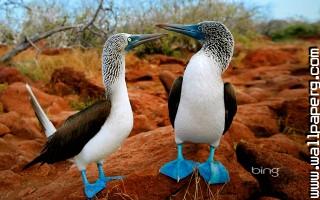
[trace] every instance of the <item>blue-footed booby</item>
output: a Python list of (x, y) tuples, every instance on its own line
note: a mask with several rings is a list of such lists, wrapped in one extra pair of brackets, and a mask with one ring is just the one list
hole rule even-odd
[[(232, 34), (224, 24), (214, 21), (206, 21), (196, 24), (188, 25), (166, 24), (158, 24), (157, 26), (164, 29), (184, 34), (196, 39), (201, 42), (202, 48), (194, 55), (193, 55), (186, 68), (183, 76), (178, 77), (174, 82), (168, 98), (169, 117), (175, 131), (175, 140), (178, 152), (177, 159), (167, 163), (161, 167), (160, 172), (178, 181), (190, 175), (197, 166), (200, 174), (209, 184), (222, 183), (228, 182), (230, 178), (227, 169), (218, 161), (214, 160), (214, 152), (220, 142), (221, 137), (229, 128), (237, 109), (235, 93), (230, 83), (223, 83), (221, 75), (227, 68), (233, 54), (234, 42)], [(210, 144), (210, 154), (206, 162), (199, 164), (191, 160), (184, 159), (182, 151), (182, 144), (185, 142), (204, 143)]]
[[(109, 177), (105, 176), (102, 165), (103, 159), (120, 147), (121, 144), (131, 131), (133, 126), (133, 114), (128, 95), (125, 79), (125, 53), (135, 47), (146, 42), (160, 38), (166, 34), (148, 34), (132, 35), (124, 33), (121, 33), (110, 36), (104, 45), (102, 55), (102, 71), (103, 81), (106, 91), (106, 98), (69, 117), (60, 128), (56, 130), (45, 114), (34, 96), (29, 86), (27, 86), (31, 99), (32, 105), (35, 110), (36, 114), (45, 130), (47, 136), (50, 136), (43, 149), (38, 156), (23, 168), (27, 168), (37, 163), (47, 163), (51, 164), (56, 162), (65, 160), (73, 157), (78, 168), (81, 172), (85, 195), (89, 198), (93, 197), (100, 191), (105, 188), (107, 182), (114, 179), (118, 179), (122, 177)], [(86, 174), (86, 166), (90, 163), (96, 163), (98, 168), (99, 177), (95, 183), (89, 183)]]

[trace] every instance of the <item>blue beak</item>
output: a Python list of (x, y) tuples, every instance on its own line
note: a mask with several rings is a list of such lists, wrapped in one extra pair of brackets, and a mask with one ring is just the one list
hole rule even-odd
[(168, 34), (135, 34), (137, 35), (132, 35), (129, 37), (131, 41), (129, 41), (127, 47), (126, 46), (125, 50), (128, 51), (144, 43), (154, 40), (158, 39)]
[(157, 24), (156, 26), (160, 28), (162, 28), (171, 31), (177, 32), (191, 37), (200, 41), (203, 40), (204, 40), (204, 35), (201, 30), (199, 30), (200, 25), (196, 24), (187, 25), (171, 24)]

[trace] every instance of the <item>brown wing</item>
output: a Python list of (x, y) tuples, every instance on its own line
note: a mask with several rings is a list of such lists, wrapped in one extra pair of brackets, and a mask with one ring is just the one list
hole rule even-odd
[(183, 78), (182, 76), (179, 76), (174, 82), (170, 91), (168, 99), (168, 105), (170, 121), (173, 127), (174, 127), (174, 123), (177, 112), (179, 105), (181, 94), (181, 90), (182, 86)]
[(225, 112), (225, 126), (223, 134), (224, 133), (225, 133), (230, 127), (237, 110), (237, 106), (236, 97), (234, 89), (231, 84), (227, 82), (227, 83), (224, 84), (224, 94)]
[(25, 166), (24, 169), (29, 167), (39, 162), (44, 163), (53, 163), (71, 158), (78, 154), (89, 140), (95, 136), (99, 131), (101, 127), (105, 122), (109, 115), (111, 107), (111, 102), (108, 100), (104, 100), (98, 102), (75, 114), (69, 117), (65, 122), (48, 140), (44, 147), (39, 156)]

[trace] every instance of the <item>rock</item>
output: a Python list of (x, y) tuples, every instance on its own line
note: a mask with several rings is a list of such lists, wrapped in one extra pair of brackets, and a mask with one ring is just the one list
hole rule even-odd
[(294, 141), (289, 138), (284, 134), (276, 134), (268, 138), (260, 138), (253, 141), (255, 144), (259, 145), (259, 147), (265, 148), (275, 152), (287, 154), (292, 156), (303, 161), (308, 162), (309, 158), (309, 151), (307, 146), (306, 145), (302, 145)]
[(233, 121), (230, 128), (229, 129), (225, 134), (223, 137), (226, 141), (227, 140), (234, 148), (238, 142), (243, 141), (250, 141), (256, 139), (256, 138), (252, 130), (250, 129), (245, 125), (237, 121)]
[(151, 124), (154, 124), (159, 127), (163, 126), (168, 125), (170, 124), (168, 116), (167, 101), (163, 100), (165, 99), (157, 98), (156, 96), (145, 93), (144, 92), (139, 90), (134, 90), (136, 91), (129, 91), (129, 96), (131, 104), (133, 111), (136, 115), (144, 115), (149, 119)]
[(287, 154), (274, 152), (270, 149), (261, 147), (253, 143), (246, 142), (240, 142), (237, 146), (236, 150), (238, 161), (250, 172), (258, 179), (263, 193), (272, 196), (282, 199), (298, 200), (303, 199), (308, 199), (309, 179), (308, 181), (309, 171), (312, 167), (306, 162), (301, 161)]
[(10, 127), (13, 127), (15, 123), (15, 121), (19, 120), (20, 119), (20, 115), (16, 112), (12, 111), (13, 112), (4, 113), (0, 115), (0, 123), (4, 124), (6, 126), (10, 129)]
[(257, 99), (242, 91), (236, 89), (236, 94), (237, 104), (240, 105), (245, 104), (256, 103), (257, 101)]
[(278, 95), (280, 97), (287, 99), (294, 99), (302, 97), (306, 97), (310, 94), (308, 94), (308, 90), (306, 89), (285, 89), (281, 91)]
[[(245, 90), (246, 93), (257, 100), (258, 102), (260, 101), (264, 101), (271, 96), (273, 96), (271, 92), (265, 89), (264, 89), (257, 87), (253, 86)], [(264, 83), (263, 85), (265, 85)]]
[[(140, 134), (129, 139), (124, 145), (128, 148), (133, 150), (135, 152), (129, 153), (122, 149), (110, 158), (111, 159), (116, 158), (125, 165), (132, 163), (131, 165), (137, 169), (134, 171), (134, 175), (129, 175), (122, 186), (120, 184), (120, 191), (124, 192), (132, 197), (138, 197), (138, 199), (163, 199), (166, 197), (176, 199), (181, 199), (188, 190), (191, 195), (197, 193), (200, 189), (206, 197), (211, 196), (208, 192), (208, 188), (202, 180), (192, 178), (190, 187), (188, 189), (188, 186), (190, 179), (184, 180), (178, 184), (174, 181), (158, 173), (159, 168), (166, 162), (175, 158), (176, 154), (176, 150), (172, 131), (171, 127), (165, 127), (148, 132)], [(230, 172), (231, 178), (231, 182), (223, 186), (219, 185), (211, 186), (209, 190), (214, 194), (220, 189), (223, 191), (219, 194), (223, 197), (232, 196), (236, 195), (240, 199), (246, 199), (258, 191), (258, 186), (253, 178), (247, 174), (234, 160), (234, 152), (231, 146), (223, 140), (222, 141), (216, 153), (216, 159), (219, 160), (226, 165)], [(202, 145), (188, 144), (190, 145), (185, 145), (184, 152), (186, 158), (202, 162), (206, 160), (208, 155), (208, 145)], [(111, 197), (115, 196), (116, 191), (108, 190)], [(147, 161), (137, 156), (149, 157)], [(237, 194), (234, 194), (234, 187), (238, 187)], [(145, 145), (138, 147), (139, 143), (143, 143)], [(196, 184), (199, 187), (197, 192), (195, 189)], [(140, 184), (146, 185), (141, 187)], [(155, 142), (147, 142), (149, 141), (157, 141)], [(147, 192), (144, 188), (148, 188)], [(167, 155), (163, 157), (160, 155)], [(129, 184), (131, 187), (127, 188)], [(155, 188), (161, 188), (158, 190)]]
[(300, 65), (302, 66), (296, 66), (292, 68), (290, 74), (296, 76), (307, 76), (311, 75), (309, 73), (309, 68), (306, 66)]
[[(8, 88), (3, 92), (2, 93), (0, 97), (0, 101), (2, 102), (4, 111), (7, 112), (15, 111), (23, 116), (31, 117), (35, 117), (35, 115), (31, 105), (29, 101), (29, 96), (27, 93), (26, 89), (25, 84), (20, 82), (16, 82), (8, 86)], [(52, 105), (57, 106), (59, 105), (60, 108), (64, 110), (70, 110), (69, 104), (63, 99), (63, 98), (47, 94), (38, 89), (34, 87), (32, 87), (32, 89), (36, 97), (44, 110)]]
[(63, 111), (56, 114), (52, 115), (50, 115), (50, 120), (56, 128), (60, 127), (65, 121), (67, 118), (77, 113), (79, 111)]
[(156, 66), (153, 65), (149, 63), (145, 60), (140, 59), (132, 54), (128, 54), (126, 57), (126, 81), (129, 82), (149, 81), (150, 81), (154, 80), (156, 73)]
[[(0, 173), (0, 178), (1, 176), (0, 183), (0, 191), (2, 191), (6, 189), (14, 188), (20, 185), (21, 183), (21, 176), (15, 173), (10, 170), (1, 170)], [(1, 195), (2, 197), (4, 196), (2, 195)]]
[(79, 95), (82, 99), (99, 98), (103, 97), (105, 92), (105, 89), (93, 83), (87, 79), (86, 78), (84, 73), (79, 71), (75, 71), (75, 70), (69, 67), (62, 67), (64, 68), (59, 68), (54, 71), (51, 77), (51, 79), (49, 85), (48, 85), (52, 93), (58, 94), (58, 95), (62, 96), (75, 93)]
[(185, 66), (184, 65), (176, 64), (163, 64), (159, 65), (159, 70), (162, 71), (168, 71), (174, 74), (179, 75), (183, 75), (185, 68)]
[(149, 120), (147, 116), (146, 118), (146, 115), (140, 114), (134, 116), (134, 126), (132, 132), (131, 130), (130, 136), (136, 135), (137, 134), (143, 132), (149, 131), (154, 129), (158, 127), (157, 126), (154, 121)]
[(285, 124), (286, 129), (292, 129), (290, 130), (285, 130), (292, 133), (292, 131), (298, 133), (304, 134), (308, 132), (309, 128), (308, 123), (309, 123), (308, 116), (309, 116), (308, 112), (303, 112), (309, 109), (308, 99), (307, 97), (305, 98), (301, 98), (294, 100), (285, 102), (286, 110), (286, 115), (285, 119), (286, 125)]
[(286, 75), (282, 75), (274, 76), (271, 81), (270, 79), (270, 84), (273, 84), (274, 86), (274, 90), (282, 91), (284, 89), (300, 89), (307, 88), (308, 86), (308, 81), (310, 78), (309, 76), (307, 80), (306, 81), (304, 77), (294, 76), (288, 75), (284, 74)]
[(14, 147), (11, 143), (4, 139), (4, 137), (0, 137), (0, 152), (10, 152), (14, 153), (16, 152), (15, 145)]
[(185, 64), (185, 62), (183, 60), (172, 57), (159, 54), (155, 54), (153, 55), (149, 55), (147, 58), (147, 59), (150, 63), (158, 65), (167, 64), (179, 64), (184, 66)]
[(16, 157), (17, 155), (13, 153), (8, 153), (0, 152), (0, 160), (1, 158), (0, 167), (0, 171), (3, 170), (7, 170), (11, 169), (11, 168), (16, 162)]
[(27, 92), (25, 88), (25, 84), (24, 84), (20, 82), (16, 82), (8, 86), (8, 88), (4, 91), (2, 93), (0, 97), (0, 100), (2, 103), (4, 111), (7, 112), (14, 111), (20, 114), (27, 116), (34, 116), (34, 114), (30, 104), (27, 96)]
[(21, 117), (18, 113), (14, 112), (8, 112), (10, 113), (5, 113), (0, 115), (0, 123), (4, 124), (5, 125), (10, 129), (12, 134), (18, 137), (24, 138), (27, 139), (32, 139), (36, 138), (43, 137), (43, 135), (40, 131), (40, 127), (38, 126), (37, 122), (33, 121), (28, 118), (21, 118)]
[(131, 70), (133, 71), (127, 71), (126, 74), (127, 74), (126, 76), (126, 80), (130, 82), (145, 81), (151, 81), (153, 79), (152, 74), (148, 72), (140, 71), (134, 70), (136, 71)]
[(274, 112), (267, 106), (256, 104), (244, 104), (246, 105), (242, 105), (238, 106), (238, 110), (235, 116), (235, 119), (249, 127), (255, 134), (256, 136), (261, 137), (267, 137), (275, 134), (279, 132), (278, 122), (276, 113)]
[(16, 82), (25, 82), (26, 80), (26, 79), (16, 68), (10, 67), (0, 67), (0, 82), (1, 84), (4, 83), (10, 84)]
[(262, 101), (256, 104), (263, 106), (266, 106), (271, 109), (271, 110), (275, 112), (275, 113), (278, 117), (283, 115), (282, 112), (284, 107), (285, 99), (276, 97), (274, 98), (268, 98), (268, 100), (264, 101)]
[[(201, 192), (207, 200), (211, 193), (218, 195), (223, 199), (232, 199), (236, 198), (241, 200), (256, 196), (259, 191), (259, 186), (257, 181), (245, 170), (236, 161), (236, 156), (234, 151), (230, 145), (223, 139), (216, 153), (216, 159), (224, 163), (230, 172), (231, 182), (224, 185), (214, 185), (209, 187), (195, 174), (177, 183), (177, 182), (163, 175), (159, 174), (159, 168), (166, 162), (176, 158), (176, 147), (171, 126), (167, 126), (133, 136), (127, 139), (119, 150), (107, 158), (104, 165), (105, 171), (107, 175), (124, 175), (125, 179), (118, 181), (113, 181), (108, 183), (108, 187), (99, 194), (97, 199), (126, 199), (131, 198), (144, 200), (149, 199), (158, 200), (167, 198), (180, 199), (188, 191), (190, 195)], [(35, 174), (35, 172), (39, 167), (29, 168), (26, 173), (31, 173), (28, 185), (13, 189), (13, 190), (22, 191), (25, 199), (37, 199), (45, 196), (48, 199), (84, 199), (83, 187), (79, 173), (75, 166), (56, 163), (58, 164), (50, 165), (55, 167), (43, 175)], [(203, 163), (207, 158), (209, 149), (208, 145), (185, 144), (184, 153), (186, 158), (196, 160)], [(88, 179), (93, 182), (97, 177), (97, 170), (94, 165), (90, 165), (87, 170)], [(37, 177), (41, 178), (43, 176), (49, 177), (37, 182)], [(8, 198), (14, 197), (10, 190)], [(28, 189), (32, 184), (35, 190)], [(199, 189), (195, 190), (196, 186)]]
[(166, 91), (167, 94), (169, 94), (173, 83), (174, 81), (177, 77), (178, 76), (176, 76), (172, 73), (168, 71), (164, 71), (160, 73), (159, 78)]
[(36, 189), (32, 187), (29, 187), (24, 189), (18, 193), (18, 197), (24, 197), (34, 192)]
[(261, 197), (257, 200), (281, 200), (281, 199), (273, 197), (265, 196)]
[(125, 59), (126, 65), (126, 70), (139, 69), (146, 69), (148, 68), (150, 64), (147, 60), (141, 59), (134, 55), (135, 54), (128, 53), (130, 54), (127, 54)]
[[(25, 159), (30, 161), (32, 159), (42, 150), (44, 143), (46, 140), (46, 138), (44, 138), (41, 143), (35, 140), (29, 140), (15, 141), (15, 145), (17, 149), (18, 154), (23, 156)], [(23, 166), (22, 165), (27, 164), (25, 163), (20, 163), (22, 162), (16, 164)], [(44, 134), (43, 135), (44, 137)]]
[(298, 58), (296, 58), (294, 54), (289, 53), (289, 52), (277, 49), (266, 48), (264, 49), (259, 49), (251, 51), (244, 57), (243, 61), (246, 65), (251, 67), (266, 66), (271, 66), (284, 64), (289, 63), (297, 63), (299, 62)]
[[(112, 155), (106, 162), (106, 168), (115, 171), (120, 171), (121, 166), (131, 166), (131, 169), (127, 169), (123, 172), (128, 175), (124, 182), (113, 182), (108, 189), (108, 196), (115, 199), (118, 194), (125, 194), (132, 198), (145, 199), (162, 199), (166, 198), (181, 199), (187, 190), (192, 195), (202, 190), (203, 195), (207, 197), (210, 196), (210, 190), (214, 195), (220, 190), (221, 198), (230, 196), (234, 198), (236, 196), (240, 199), (246, 199), (255, 194), (259, 189), (255, 180), (234, 161), (235, 155), (231, 146), (223, 139), (216, 153), (216, 158), (226, 165), (230, 172), (231, 178), (231, 182), (225, 185), (217, 185), (208, 187), (202, 180), (192, 178), (188, 178), (178, 183), (158, 173), (159, 168), (166, 162), (176, 158), (176, 147), (171, 127), (159, 128), (149, 132), (141, 133), (128, 139), (121, 150)], [(204, 145), (186, 144), (184, 150), (184, 154), (187, 159), (192, 159), (201, 162), (206, 161), (208, 154), (208, 145)], [(115, 162), (115, 158), (118, 165), (114, 166), (110, 166), (108, 160)], [(194, 190), (196, 185), (198, 186), (198, 191)], [(190, 179), (192, 181), (188, 189)], [(237, 187), (237, 193), (234, 192)], [(103, 194), (106, 194), (104, 190)]]
[(5, 125), (1, 123), (0, 124), (0, 137), (8, 133), (10, 133), (10, 129)]

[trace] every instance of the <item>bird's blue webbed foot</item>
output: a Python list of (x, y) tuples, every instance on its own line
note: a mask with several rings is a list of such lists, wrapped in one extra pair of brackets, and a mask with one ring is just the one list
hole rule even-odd
[(120, 180), (124, 178), (121, 176), (105, 176), (103, 169), (102, 163), (97, 163), (97, 165), (99, 173), (99, 177), (97, 181), (97, 182), (101, 182), (100, 183), (105, 185), (109, 182), (113, 180)]
[(182, 144), (178, 144), (177, 146), (178, 150), (178, 154), (177, 159), (169, 162), (163, 165), (160, 169), (160, 173), (161, 173), (174, 179), (178, 181), (178, 182), (182, 179), (190, 175), (196, 167), (198, 165), (193, 161), (189, 160), (185, 160), (182, 153)]
[(101, 183), (97, 181), (94, 183), (93, 184), (88, 182), (86, 175), (86, 171), (84, 170), (81, 171), (82, 178), (84, 185), (84, 192), (87, 198), (91, 199), (92, 198), (98, 193), (104, 189), (105, 188), (105, 184), (101, 184)]
[(228, 171), (224, 166), (223, 164), (218, 161), (216, 161), (213, 159), (214, 155), (214, 147), (210, 146), (210, 154), (208, 160), (205, 162), (200, 164), (198, 167), (199, 172), (202, 177), (210, 184), (216, 184), (229, 182), (230, 179)]

